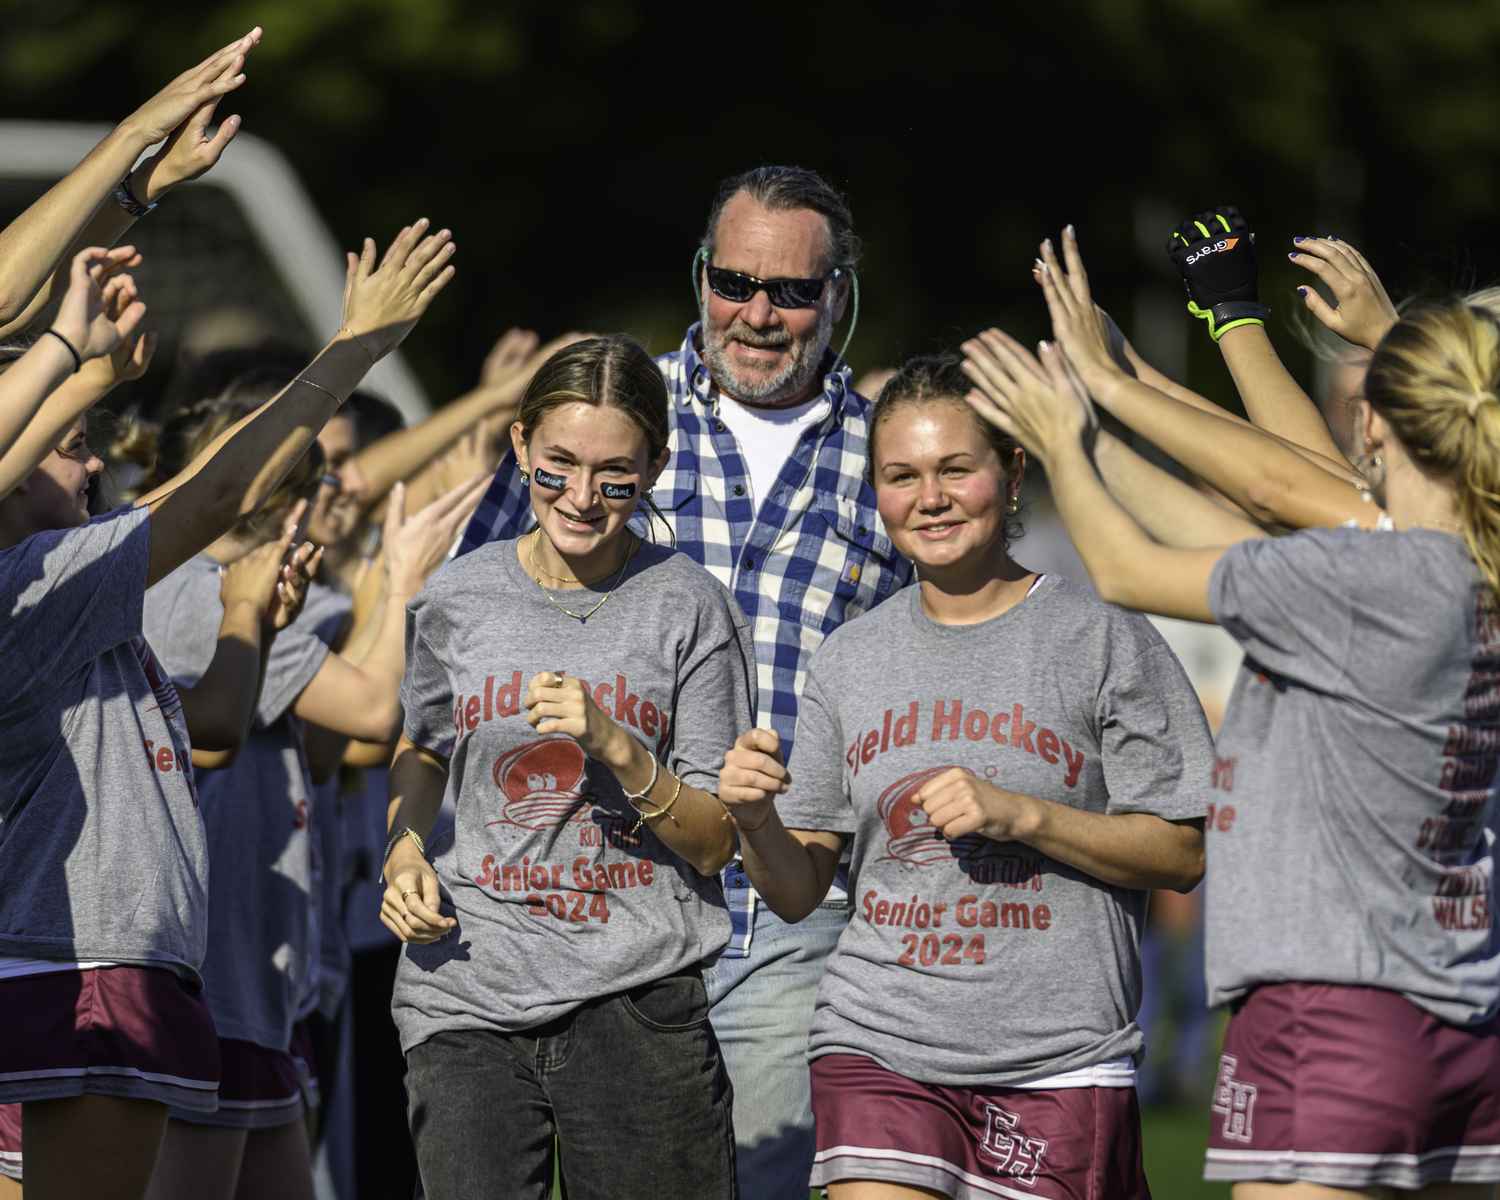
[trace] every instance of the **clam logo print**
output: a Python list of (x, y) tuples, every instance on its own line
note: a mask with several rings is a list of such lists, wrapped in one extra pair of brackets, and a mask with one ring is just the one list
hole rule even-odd
[(1238, 238), (1218, 239), (1211, 245), (1187, 256), (1186, 261), (1189, 265), (1196, 263), (1199, 259), (1215, 253), (1226, 252), (1233, 249), (1238, 243)]
[(882, 860), (892, 859), (918, 866), (928, 866), (951, 860), (953, 851), (932, 826), (916, 795), (924, 784), (953, 767), (945, 765), (902, 778), (889, 786), (882, 794), (878, 802), (878, 811), (887, 830), (887, 845)]
[(587, 759), (577, 743), (564, 734), (538, 740), (512, 750), (497, 760), (493, 770), (494, 781), (506, 797), (501, 819), (486, 825), (510, 824), (539, 832), (574, 820), (582, 820), (592, 796), (585, 794)]

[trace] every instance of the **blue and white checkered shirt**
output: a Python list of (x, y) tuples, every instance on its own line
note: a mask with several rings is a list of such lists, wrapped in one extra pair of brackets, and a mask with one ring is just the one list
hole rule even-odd
[[(870, 402), (850, 388), (848, 368), (827, 371), (822, 384), (831, 411), (805, 429), (767, 497), (753, 502), (750, 474), (736, 437), (718, 417), (718, 392), (696, 348), (700, 325), (693, 325), (679, 349), (658, 358), (670, 396), (670, 459), (651, 494), (672, 529), (677, 546), (730, 588), (752, 624), (756, 652), (760, 726), (776, 729), (789, 755), (794, 737), (797, 709), (810, 656), (833, 630), (873, 607), (909, 582), (912, 564), (894, 550), (879, 518), (873, 489), (864, 479)], [(508, 452), (456, 551), (461, 555), (491, 540), (518, 538), (535, 524), (514, 455)], [(725, 869), (723, 880), (734, 927), (727, 957), (745, 956), (753, 930), (754, 894), (737, 861)], [(825, 352), (825, 367), (832, 367), (832, 352)]]

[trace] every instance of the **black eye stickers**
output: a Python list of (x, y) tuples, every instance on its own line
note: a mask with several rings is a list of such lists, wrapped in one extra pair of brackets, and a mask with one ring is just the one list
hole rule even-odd
[(601, 482), (600, 487), (601, 493), (604, 498), (612, 500), (622, 500), (632, 498), (636, 493), (636, 487), (635, 483), (619, 484), (607, 482)]
[(532, 477), (539, 485), (549, 490), (558, 491), (564, 491), (568, 485), (568, 477), (551, 473), (538, 468), (533, 470)]
[[(552, 491), (561, 492), (566, 490), (570, 483), (569, 477), (537, 468), (532, 471), (532, 478), (539, 486)], [(636, 496), (637, 487), (635, 483), (619, 484), (608, 482), (600, 482), (599, 486), (603, 498), (611, 500), (625, 500)]]

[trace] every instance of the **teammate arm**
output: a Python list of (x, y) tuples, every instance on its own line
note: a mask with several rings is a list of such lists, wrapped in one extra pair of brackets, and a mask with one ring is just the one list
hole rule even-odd
[(1203, 820), (1170, 821), (1149, 813), (1099, 814), (996, 787), (955, 767), (927, 782), (916, 794), (933, 826), (948, 841), (976, 833), (997, 841), (1018, 841), (1111, 885), (1124, 888), (1190, 891), (1201, 881), (1204, 871)]
[(1053, 495), (1070, 536), (1102, 598), (1125, 607), (1208, 623), (1214, 621), (1207, 600), (1208, 581), (1225, 548), (1181, 549), (1161, 545), (1149, 537), (1104, 486), (1090, 458), (1087, 442), (1092, 435), (1092, 417), (1083, 383), (1059, 349), (1043, 342), (1043, 366), (1009, 336), (993, 329), (964, 345), (965, 369), (977, 387), (966, 398), (978, 413), (1011, 435), (1043, 463)]
[(384, 542), (390, 592), (377, 635), (357, 662), (331, 652), (293, 703), (292, 711), (299, 717), (345, 737), (374, 742), (387, 741), (398, 732), (403, 714), (398, 692), (404, 670), (406, 601), (421, 591), (429, 575), (437, 569), (490, 481), (476, 476), (408, 521), (404, 516), (404, 487), (397, 485), (387, 513)]
[(1064, 272), (1049, 241), (1034, 272), (1043, 289), (1056, 337), (1085, 389), (1099, 404), (1234, 501), (1259, 522), (1301, 528), (1311, 526), (1337, 526), (1350, 520), (1372, 528), (1380, 513), (1364, 501), (1344, 465), (1342, 476), (1311, 463), (1303, 453), (1258, 428), (1175, 401), (1123, 370), (1111, 355), (1101, 321), (1093, 304), (1073, 233), (1063, 235), (1068, 267)]
[(741, 851), (746, 872), (759, 895), (781, 919), (791, 924), (801, 921), (823, 901), (831, 885), (847, 837), (843, 833), (789, 829), (782, 824), (773, 799), (786, 792), (792, 779), (784, 763), (779, 735), (773, 730), (753, 729), (738, 738), (733, 749), (726, 753), (720, 776), (719, 795), (739, 830)]
[(1094, 444), (1094, 462), (1108, 490), (1148, 535), (1164, 546), (1189, 547), (1224, 545), (1249, 538), (1268, 536), (1261, 527), (1226, 508), (1207, 495), (1145, 459), (1126, 444), (1101, 429)]
[(361, 256), (350, 255), (343, 318), (340, 331), (311, 364), (276, 397), (222, 435), (190, 467), (138, 502), (151, 509), (152, 537), (147, 587), (161, 579), (204, 547), (257, 512), (346, 397), (352, 392), (376, 359), (398, 346), (454, 272), (448, 261), (454, 248), (447, 230), (425, 238), (426, 221), (402, 232), (377, 265), (375, 243), (367, 238)]
[[(129, 190), (141, 203), (152, 204), (179, 182), (198, 177), (216, 162), (241, 125), (238, 115), (227, 118), (211, 138), (206, 130), (219, 99), (245, 82), (240, 69), (261, 38), (258, 27), (178, 77), (109, 134), (84, 160), (0, 233), (0, 339), (26, 328), (41, 310), (68, 285), (68, 272), (58, 267), (87, 245), (112, 245), (136, 219), (110, 199), (113, 188), (128, 177)], [(131, 171), (138, 157), (151, 146), (166, 141), (164, 148)]]
[(573, 738), (588, 757), (607, 765), (625, 792), (638, 798), (629, 801), (660, 840), (704, 876), (714, 875), (728, 863), (734, 851), (733, 835), (715, 795), (685, 783), (660, 766), (649, 749), (614, 720), (597, 703), (579, 679), (544, 670), (532, 678), (522, 702), (527, 722), (542, 736), (561, 732)]

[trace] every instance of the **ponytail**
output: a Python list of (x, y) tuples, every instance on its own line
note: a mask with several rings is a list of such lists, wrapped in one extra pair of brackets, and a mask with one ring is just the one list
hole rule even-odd
[(1417, 463), (1454, 486), (1465, 539), (1493, 597), (1500, 599), (1500, 315), (1491, 296), (1481, 293), (1466, 300), (1456, 299), (1413, 309), (1388, 332), (1375, 351), (1365, 382), (1365, 398), (1390, 426)]

